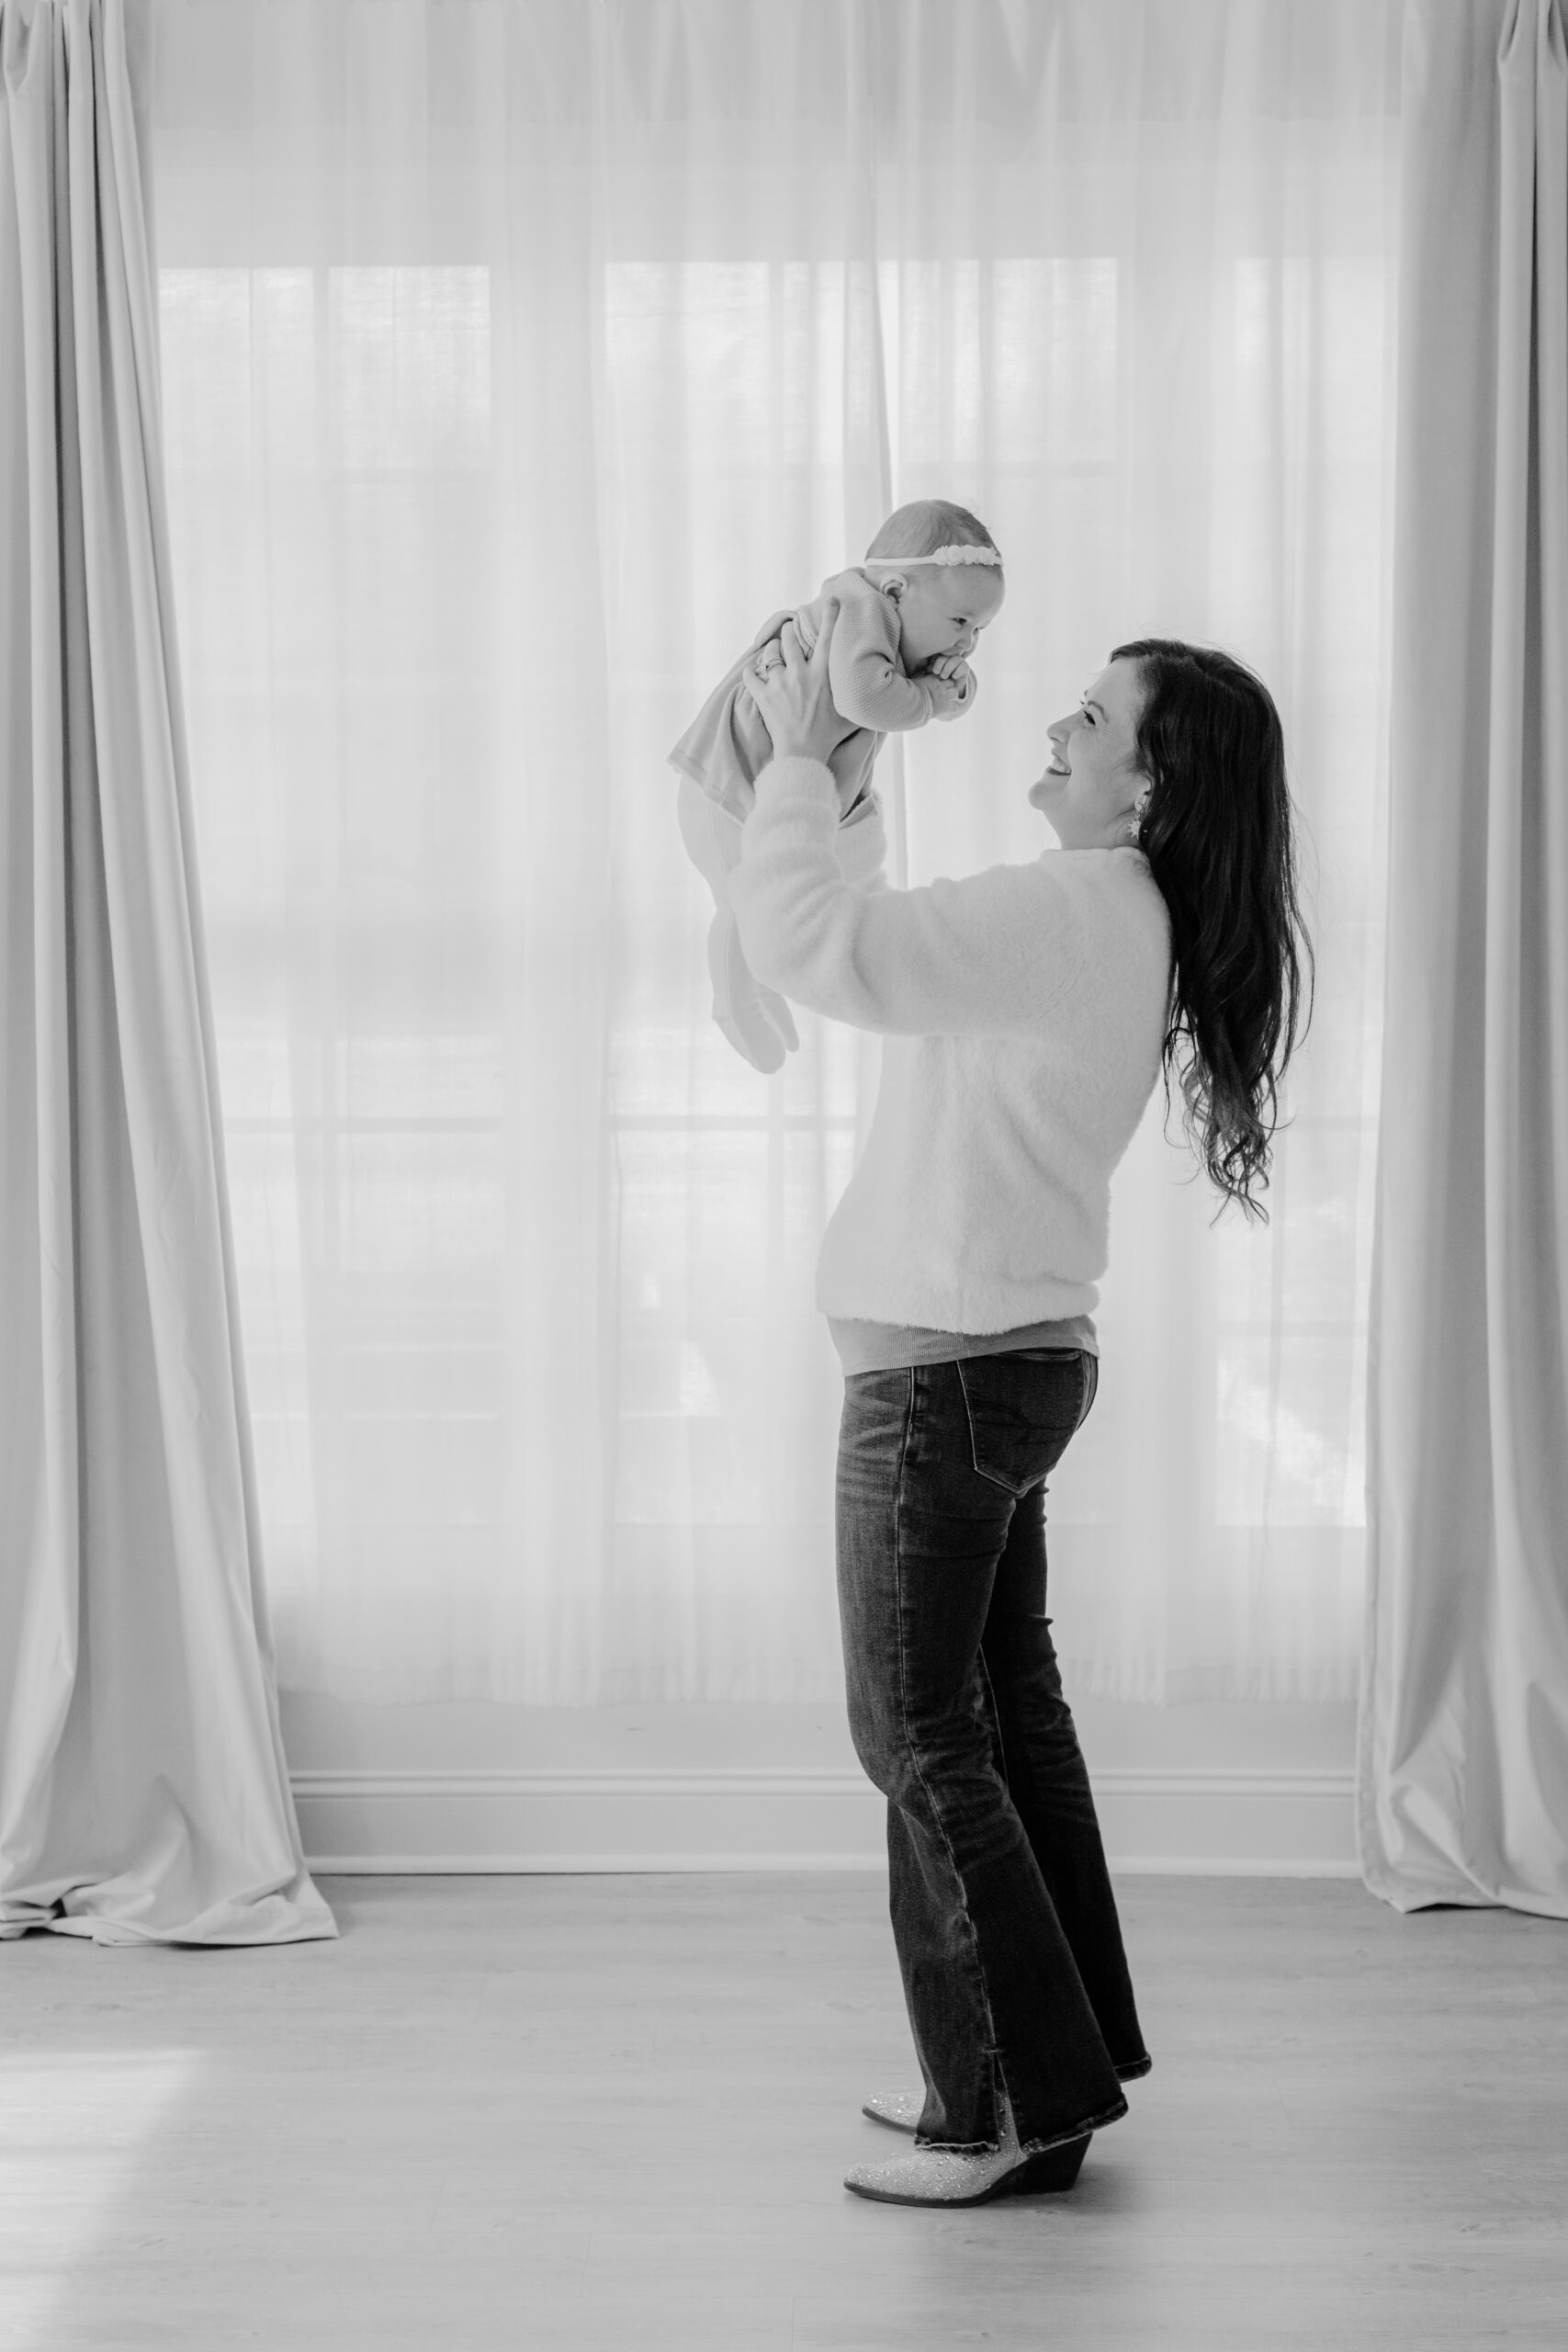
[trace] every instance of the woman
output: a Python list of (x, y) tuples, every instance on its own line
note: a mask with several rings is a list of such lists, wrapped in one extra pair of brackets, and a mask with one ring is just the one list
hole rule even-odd
[(809, 661), (786, 625), (782, 668), (759, 656), (751, 689), (775, 748), (746, 824), (732, 901), (750, 969), (790, 999), (886, 1037), (878, 1102), (863, 1155), (823, 1240), (817, 1287), (845, 1367), (836, 1506), (839, 1587), (851, 1728), (862, 1763), (886, 1797), (892, 1926), (925, 2093), (870, 2101), (866, 2113), (916, 2136), (911, 2153), (850, 2174), (846, 2187), (883, 2202), (966, 2205), (1021, 2189), (1071, 2187), (1092, 2133), (1128, 2111), (1122, 2084), (1149, 2071), (1102, 1844), (1045, 1617), (1044, 1482), (1093, 1402), (1099, 1364), (1091, 1312), (1107, 1260), (1109, 1183), (1160, 1074), (1179, 1064), (1187, 1125), (1220, 1193), (1261, 1216), (1280, 1077), (1296, 1044), (1300, 988), (1292, 818), (1279, 717), (1262, 684), (1227, 656), (1161, 639), (1119, 647), (1078, 708), (1050, 726), (1051, 760), (1028, 796), (1055, 831), (1061, 854), (908, 892), (846, 881), (837, 862), (829, 612)]

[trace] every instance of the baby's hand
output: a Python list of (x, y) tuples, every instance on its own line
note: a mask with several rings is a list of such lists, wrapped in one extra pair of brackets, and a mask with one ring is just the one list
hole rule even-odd
[(974, 702), (976, 682), (966, 663), (959, 662), (960, 674), (949, 677), (931, 673), (923, 680), (931, 699), (933, 719), (949, 720), (964, 713)]
[(954, 654), (933, 656), (927, 664), (925, 674), (947, 680), (953, 678), (957, 671), (964, 666), (963, 657)]

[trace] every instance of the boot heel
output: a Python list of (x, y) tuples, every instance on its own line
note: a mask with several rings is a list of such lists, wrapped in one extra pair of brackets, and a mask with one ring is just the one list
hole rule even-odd
[(1009, 2177), (1000, 2194), (1024, 2195), (1071, 2190), (1077, 2180), (1092, 2137), (1090, 2132), (1075, 2141), (1032, 2154)]

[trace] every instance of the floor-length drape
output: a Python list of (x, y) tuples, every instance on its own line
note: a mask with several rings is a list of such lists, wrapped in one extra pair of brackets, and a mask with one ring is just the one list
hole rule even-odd
[(1370, 1359), (1369, 1532), (1371, 1539), (1358, 1765), (1359, 1838), (1365, 1883), (1397, 1907), (1496, 1903), (1568, 1917), (1568, 56), (1562, 0), (1490, 0), (1462, 8), (1414, 0), (1407, 25), (1386, 1029)]
[(1025, 797), (1044, 738), (1122, 637), (1163, 631), (1224, 641), (1259, 667), (1284, 711), (1320, 957), (1314, 1035), (1292, 1072), (1266, 1231), (1223, 1221), (1157, 1101), (1115, 1185), (1097, 1408), (1052, 1484), (1055, 1630), (1073, 1691), (1132, 1700), (1353, 1698), (1361, 1609), (1362, 1355), (1381, 994), (1385, 508), (1401, 0), (157, 0), (156, 152), (170, 503), (267, 1563), (285, 1686), (361, 1703), (837, 1702), (841, 1686), (832, 1561), (832, 1460), (841, 1389), (811, 1272), (876, 1084), (875, 1043), (803, 1016), (800, 1052), (770, 1081), (735, 1057), (710, 1021), (703, 888), (681, 849), (664, 752), (759, 621), (862, 553), (884, 503), (940, 492), (980, 512), (1008, 555), (1008, 602), (985, 643), (973, 717), (887, 748), (881, 771), (901, 873), (915, 883), (1047, 846)]
[(305, 1872), (279, 1738), (241, 1350), (164, 515), (154, 282), (132, 74), (142, 24), (124, 0), (0, 0), (0, 719), (5, 754), (0, 854), (4, 1023), (0, 1102), (0, 1936), (40, 1926), (110, 1942), (264, 1943), (335, 1935), (331, 1916)]

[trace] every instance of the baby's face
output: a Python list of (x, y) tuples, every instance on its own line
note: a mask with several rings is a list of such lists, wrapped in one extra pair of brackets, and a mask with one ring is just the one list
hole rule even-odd
[(900, 603), (900, 650), (907, 673), (912, 673), (934, 658), (953, 653), (966, 658), (974, 650), (979, 632), (995, 617), (1006, 592), (1000, 569), (987, 565), (912, 565)]

